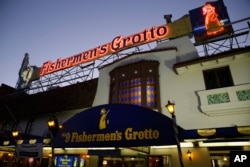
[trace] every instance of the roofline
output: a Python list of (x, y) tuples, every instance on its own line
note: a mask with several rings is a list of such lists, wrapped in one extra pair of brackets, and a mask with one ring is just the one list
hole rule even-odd
[(199, 57), (199, 58), (186, 61), (177, 63), (173, 65), (173, 68), (176, 72), (176, 68), (184, 67), (190, 65), (198, 64), (199, 63), (208, 61), (215, 60), (219, 58), (224, 58), (232, 56), (234, 56), (236, 52), (238, 54), (245, 53), (246, 51), (250, 51), (250, 46), (248, 46), (244, 48), (236, 48), (228, 51), (222, 52), (218, 54), (209, 56)]
[(137, 52), (130, 54), (128, 54), (128, 55), (124, 57), (114, 61), (108, 64), (106, 64), (98, 68), (100, 69), (104, 68), (112, 64), (116, 63), (120, 61), (122, 61), (127, 58), (131, 56), (142, 54), (150, 53), (159, 52), (165, 51), (174, 50), (177, 52), (178, 48), (177, 50), (177, 47), (170, 47), (166, 48), (154, 49), (150, 50), (141, 52)]

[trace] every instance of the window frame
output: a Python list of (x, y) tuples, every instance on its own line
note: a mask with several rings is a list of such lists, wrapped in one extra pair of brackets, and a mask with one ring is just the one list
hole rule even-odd
[[(110, 72), (110, 88), (109, 99), (109, 103), (119, 103), (119, 94), (120, 86), (119, 88), (120, 83), (126, 81), (130, 81), (137, 78), (140, 78), (141, 84), (141, 106), (152, 109), (156, 109), (161, 112), (160, 97), (159, 76), (159, 69), (158, 71), (159, 66), (159, 62), (157, 61), (148, 61), (144, 60), (134, 63), (128, 64), (123, 66), (117, 67)], [(155, 94), (154, 95), (154, 101), (155, 105), (152, 107), (147, 106), (147, 86), (148, 86), (147, 82), (147, 78), (152, 78), (155, 80), (154, 87)]]
[[(206, 90), (221, 88), (227, 87), (234, 86), (234, 84), (230, 68), (228, 67), (230, 66), (222, 66), (224, 67), (215, 68), (207, 70), (204, 70), (203, 72), (203, 76), (205, 84)], [(226, 80), (230, 81), (226, 84), (228, 85), (223, 84), (222, 80), (223, 79), (219, 77), (219, 76), (222, 70), (227, 70), (226, 71), (223, 72), (225, 73), (226, 72), (227, 75), (222, 75), (225, 76)], [(211, 86), (210, 87), (209, 81), (211, 81), (212, 80), (208, 80), (208, 75), (213, 75), (214, 79), (213, 81), (216, 81), (212, 83), (215, 85)]]

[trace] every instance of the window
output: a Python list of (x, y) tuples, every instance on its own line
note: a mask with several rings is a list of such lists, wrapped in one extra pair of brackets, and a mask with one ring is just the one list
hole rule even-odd
[(234, 86), (233, 81), (232, 79), (230, 70), (228, 66), (224, 67), (209, 70), (203, 71), (204, 80), (205, 80), (206, 89), (212, 89), (225, 87)]
[(133, 104), (137, 105), (141, 105), (141, 96), (142, 98), (141, 91), (141, 79), (139, 78), (134, 78), (134, 79), (122, 81), (119, 84), (119, 92), (118, 103)]
[(111, 81), (110, 88), (110, 103), (132, 104), (154, 109), (158, 109), (160, 112), (159, 95), (159, 85), (158, 76), (159, 78), (158, 69), (159, 63), (156, 61), (142, 61), (120, 67), (119, 67), (110, 72)]

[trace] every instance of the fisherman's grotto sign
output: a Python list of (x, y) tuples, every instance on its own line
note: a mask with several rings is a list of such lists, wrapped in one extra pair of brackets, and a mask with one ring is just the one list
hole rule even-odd
[(146, 108), (134, 105), (120, 104), (108, 104), (94, 107), (83, 111), (77, 114), (64, 123), (62, 129), (60, 129), (54, 141), (54, 147), (65, 147), (63, 148), (72, 147), (121, 147), (144, 146), (169, 145), (173, 145), (177, 143), (174, 137), (174, 133), (171, 119), (160, 113)]

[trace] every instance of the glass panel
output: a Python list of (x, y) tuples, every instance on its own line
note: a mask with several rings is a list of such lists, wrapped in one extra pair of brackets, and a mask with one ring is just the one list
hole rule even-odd
[(146, 83), (147, 84), (146, 89), (146, 96), (147, 102), (146, 100), (147, 107), (152, 107), (156, 106), (156, 93), (155, 82), (155, 78), (147, 78)]
[(141, 106), (142, 104), (142, 90), (145, 90), (146, 95), (145, 100), (146, 98), (146, 107), (152, 108), (157, 106), (156, 89), (156, 79), (153, 77), (149, 77), (144, 80), (146, 80), (146, 84), (145, 87), (142, 88), (142, 83), (141, 78), (134, 78), (130, 80), (123, 81), (119, 83), (119, 90), (118, 103), (125, 104), (132, 104)]
[(212, 89), (224, 87), (233, 86), (233, 82), (230, 71), (229, 67), (223, 67), (221, 68), (209, 70), (203, 72), (204, 77), (206, 86), (206, 89)]
[(148, 167), (170, 167), (171, 165), (170, 161), (170, 157), (166, 155), (161, 155), (163, 156), (149, 156), (148, 159)]
[(146, 83), (147, 85), (151, 84), (155, 84), (155, 78), (147, 78)]
[(125, 104), (130, 104), (141, 105), (141, 80), (140, 78), (136, 78), (134, 79), (133, 79), (121, 82), (120, 84), (119, 97), (119, 101), (117, 102)]
[(119, 101), (117, 102), (124, 104), (129, 104), (129, 89), (122, 89), (120, 90), (119, 91)]
[(126, 88), (130, 86), (129, 81), (122, 81), (124, 82), (120, 82), (120, 86), (118, 87), (122, 88)]
[(229, 68), (221, 68), (223, 69), (219, 69), (217, 72), (217, 74), (219, 81), (220, 87), (224, 87), (233, 86), (233, 82), (231, 76), (231, 72), (230, 74)]
[(147, 96), (146, 94), (147, 98), (147, 107), (154, 107), (155, 105), (156, 98), (155, 97), (155, 87), (153, 86), (147, 86), (146, 90), (147, 92)]
[(139, 86), (131, 88), (130, 97), (130, 104), (141, 105), (141, 88), (142, 87)]
[(136, 79), (131, 79), (131, 87), (141, 85), (141, 79), (139, 78), (134, 78)]
[(216, 76), (216, 72), (214, 71), (204, 71), (204, 77), (207, 90), (208, 89), (213, 89), (218, 87)]

